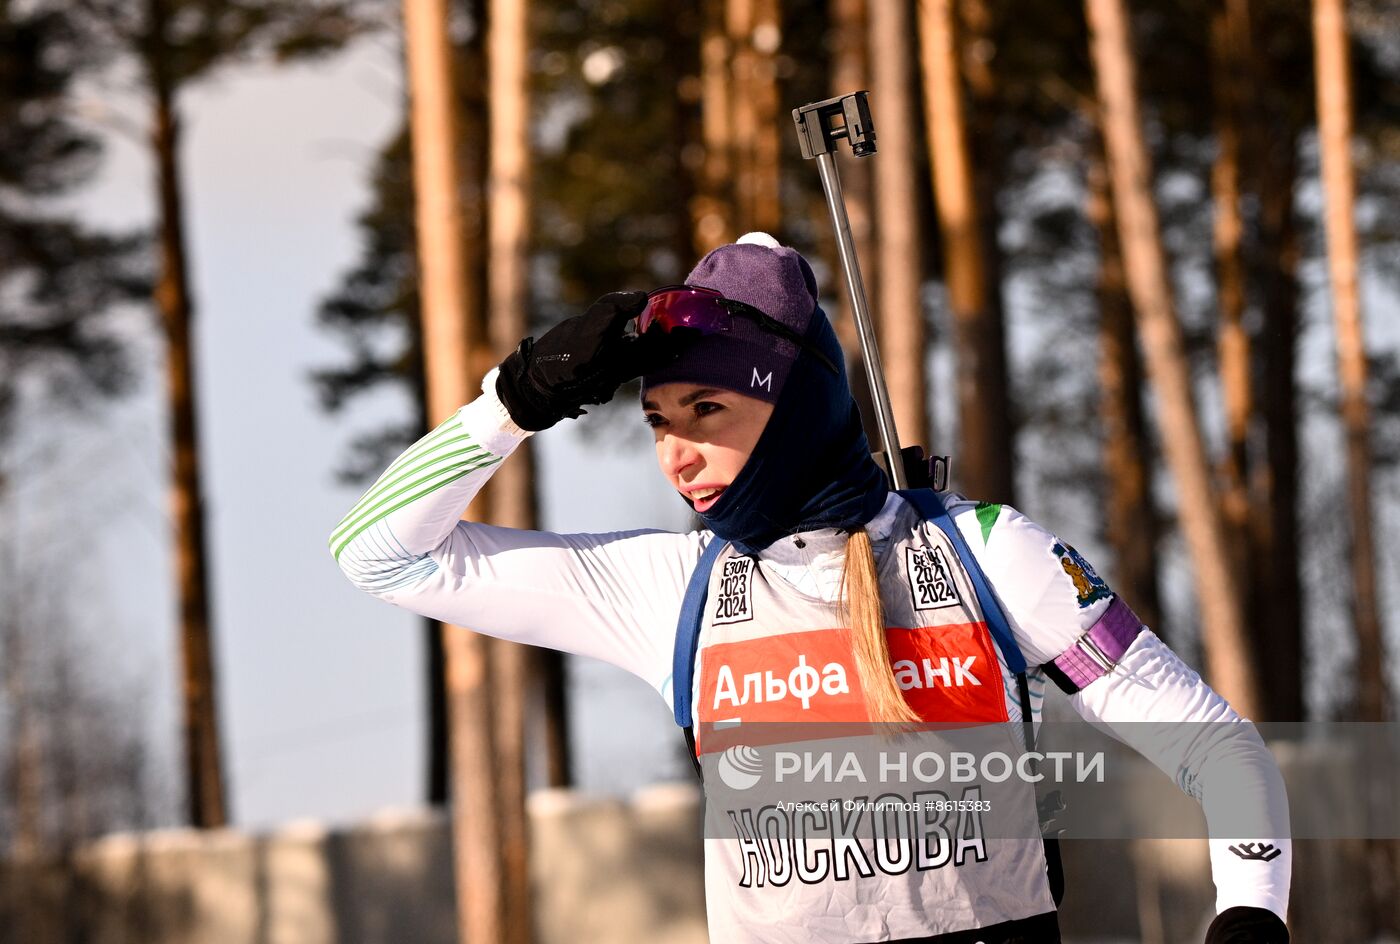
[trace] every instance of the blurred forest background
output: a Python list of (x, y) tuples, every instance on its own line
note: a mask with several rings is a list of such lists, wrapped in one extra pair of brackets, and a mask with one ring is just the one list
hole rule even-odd
[[(1096, 549), (1097, 567), (1158, 633), (1255, 720), (1392, 720), (1400, 554), (1400, 13), (1395, 0), (1088, 0), (1082, 5), (979, 0), (704, 0), (685, 5), (651, 0), (315, 0), (0, 0), (0, 832), (0, 846), (19, 856), (64, 851), (105, 832), (182, 822), (212, 828), (230, 821), (213, 637), (240, 627), (212, 626), (202, 453), (186, 201), (202, 184), (182, 169), (183, 106), (190, 91), (233, 70), (327, 61), (369, 37), (403, 48), (402, 123), (367, 168), (372, 198), (357, 220), (360, 252), (307, 317), (344, 352), (309, 379), (328, 417), (356, 431), (333, 471), (340, 481), (366, 486), (398, 452), (476, 391), (481, 376), (518, 343), (608, 291), (676, 283), (707, 249), (752, 230), (767, 230), (812, 258), (857, 377), (857, 346), (815, 167), (801, 161), (789, 112), (795, 105), (869, 88), (879, 153), (839, 163), (903, 439), (952, 456), (954, 490), (1008, 504)], [(145, 383), (162, 385), (168, 406), (168, 503), (181, 677), (118, 685), (94, 656), (72, 611), (87, 591), (51, 563), (82, 555), (81, 535), (24, 520), (31, 497), (7, 486), (45, 447), (24, 432), (46, 417), (93, 413)], [(454, 809), (464, 934), (498, 940), (500, 916), (520, 907), (528, 730), (538, 731), (544, 783), (571, 783), (567, 670), (561, 657), (426, 626), (429, 756), (423, 799), (472, 798)], [(123, 232), (94, 228), (80, 212), (84, 189), (101, 173), (106, 138), (119, 131), (150, 149), (150, 226)], [(536, 456), (521, 452), (492, 482), (474, 516), (519, 528), (537, 525)], [(169, 685), (180, 691), (179, 782), (152, 776), (145, 688)], [(139, 98), (143, 120), (115, 131), (90, 105), (106, 88)], [(615, 447), (611, 427), (636, 421), (627, 390), (588, 429), (600, 454)], [(390, 420), (359, 407), (388, 388), (413, 407)], [(51, 484), (61, 495), (108, 461), (98, 450)], [(164, 377), (141, 376), (132, 348), (160, 344)], [(489, 857), (506, 878), (484, 892), (466, 876)], [(459, 669), (486, 666), (475, 683)]]

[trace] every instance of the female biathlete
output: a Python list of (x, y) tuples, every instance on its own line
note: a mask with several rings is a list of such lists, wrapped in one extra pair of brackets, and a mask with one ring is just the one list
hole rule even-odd
[[(645, 679), (674, 710), (677, 624), (693, 574), (704, 560), (693, 681), (679, 704), (697, 733), (747, 721), (1018, 721), (1047, 675), (1067, 691), (1077, 712), (1140, 750), (1203, 804), (1211, 836), (1233, 835), (1218, 800), (1228, 791), (1266, 812), (1277, 834), (1209, 841), (1217, 911), (1206, 941), (1284, 943), (1291, 859), (1285, 791), (1272, 757), (1250, 725), (1226, 742), (1207, 737), (1135, 738), (1129, 721), (1238, 722), (1240, 716), (1133, 615), (1075, 551), (1010, 507), (944, 497), (946, 530), (927, 526), (928, 510), (891, 491), (869, 451), (842, 366), (844, 360), (805, 259), (763, 233), (709, 252), (680, 287), (610, 295), (519, 348), (485, 378), (482, 393), (401, 455), (335, 529), (330, 542), (339, 565), (357, 587), (414, 612), (510, 640), (600, 658)], [(860, 832), (814, 843), (813, 833), (845, 830), (840, 813), (808, 813), (766, 826), (769, 838), (806, 828), (805, 842), (773, 843), (736, 820), (736, 836), (705, 841), (707, 917), (714, 944), (919, 941), (1000, 943), (1060, 940), (1046, 859), (1038, 842), (992, 841), (931, 856), (927, 842), (896, 854)], [(585, 535), (522, 531), (459, 520), (494, 468), (528, 436), (611, 398), (619, 384), (638, 377), (661, 472), (708, 527), (686, 534), (647, 530)], [(1005, 615), (1000, 640), (980, 606), (989, 586)], [(1029, 687), (1017, 678), (1021, 658), (1031, 669)]]

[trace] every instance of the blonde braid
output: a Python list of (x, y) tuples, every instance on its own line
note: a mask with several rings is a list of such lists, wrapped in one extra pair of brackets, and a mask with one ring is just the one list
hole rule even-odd
[(897, 684), (892, 671), (875, 559), (869, 535), (863, 527), (852, 531), (847, 541), (842, 581), (843, 585), (842, 604), (850, 629), (852, 650), (870, 721), (885, 723), (916, 722), (921, 719), (908, 704)]

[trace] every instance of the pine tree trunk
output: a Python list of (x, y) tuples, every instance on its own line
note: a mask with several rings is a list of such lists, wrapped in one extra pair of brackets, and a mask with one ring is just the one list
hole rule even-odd
[(1298, 144), (1309, 103), (1299, 101), (1291, 81), (1296, 63), (1277, 59), (1278, 36), (1296, 36), (1309, 11), (1255, 2), (1249, 7), (1249, 73), (1244, 126), (1245, 166), (1253, 166), (1258, 198), (1258, 249), (1250, 257), (1252, 278), (1259, 286), (1261, 324), (1256, 336), (1258, 382), (1257, 411), (1264, 454), (1252, 466), (1250, 543), (1253, 551), (1258, 596), (1251, 631), (1264, 676), (1270, 680), (1265, 693), (1270, 718), (1293, 722), (1305, 718), (1302, 659), (1302, 611), (1298, 525), (1299, 466), (1297, 385), (1294, 377), (1299, 326), (1298, 235), (1294, 212)]
[(1151, 445), (1141, 398), (1144, 377), (1137, 346), (1107, 172), (1100, 141), (1088, 172), (1088, 217), (1099, 237), (1100, 257), (1096, 295), (1100, 310), (1100, 416), (1102, 421), (1106, 491), (1106, 534), (1113, 553), (1112, 585), (1156, 635), (1165, 639), (1157, 583), (1160, 524), (1151, 489)]
[[(1218, 147), (1211, 174), (1214, 209), (1213, 237), (1220, 321), (1217, 344), (1227, 443), (1221, 469), (1223, 518), (1231, 534), (1250, 534), (1250, 461), (1248, 443), (1253, 411), (1250, 341), (1245, 326), (1246, 295), (1241, 173), (1243, 137), (1244, 66), (1248, 59), (1248, 10), (1245, 0), (1222, 0), (1213, 14), (1211, 26), (1214, 120)], [(1247, 539), (1231, 543), (1233, 565), (1239, 586), (1245, 595), (1242, 601), (1247, 626), (1256, 627), (1258, 595), (1254, 547)], [(1264, 717), (1255, 720), (1272, 719), (1266, 703)], [(1257, 633), (1249, 633), (1257, 650)]]
[(903, 445), (931, 443), (925, 367), (927, 333), (921, 295), (921, 244), (918, 207), (919, 203), (914, 75), (914, 34), (909, 9), (901, 2), (875, 2), (869, 8), (872, 83), (870, 103), (878, 136), (879, 156), (874, 173), (880, 280), (880, 294), (877, 323), (880, 350), (897, 431)]
[[(482, 368), (492, 355), (476, 294), (469, 290), (467, 275), (479, 251), (464, 224), (460, 182), (461, 159), (453, 77), (453, 52), (447, 32), (447, 0), (405, 0), (404, 13), (423, 326), (424, 371), (429, 417), (439, 422), (472, 396)], [(489, 638), (462, 628), (443, 625), (451, 737), (453, 853), (459, 940), (480, 944), (507, 942), (507, 870), (500, 810), (503, 804), (501, 786), (495, 775), (496, 759), (495, 696)]]
[(192, 342), (193, 301), (189, 283), (179, 166), (179, 123), (174, 100), (175, 88), (166, 36), (168, 12), (165, 0), (149, 0), (145, 64), (153, 100), (152, 146), (156, 169), (160, 269), (153, 296), (164, 327), (167, 349), (167, 388), (171, 423), (173, 463), (170, 501), (174, 528), (174, 550), (180, 619), (183, 690), (182, 696), (188, 813), (191, 824), (202, 829), (225, 826), (228, 817), (224, 792), (208, 584), (208, 574), (197, 429), (197, 411)]
[(995, 495), (1001, 502), (1016, 503), (1015, 418), (1007, 350), (1005, 308), (1002, 295), (1004, 260), (999, 241), (1000, 217), (997, 201), (1005, 174), (1006, 157), (997, 135), (998, 115), (1003, 111), (994, 60), (997, 47), (993, 11), (987, 0), (958, 0), (955, 19), (961, 27), (956, 47), (969, 107), (965, 122), (973, 190), (979, 222), (984, 292), (984, 315), (977, 323), (977, 372), (990, 398), (983, 401), (986, 415), (968, 417), (967, 423), (978, 422), (979, 449), (989, 457), (981, 460), (987, 494)]
[(729, 101), (733, 123), (731, 150), (733, 155), (735, 230), (776, 232), (781, 224), (779, 197), (780, 122), (775, 55), (782, 37), (778, 0), (725, 0), (725, 29), (730, 56), (732, 96)]
[[(529, 204), (528, 193), (530, 170), (528, 70), (528, 3), (523, 0), (492, 0), (487, 17), (488, 105), (491, 133), (489, 140), (487, 283), (489, 328), (497, 357), (504, 358), (527, 332)], [(533, 688), (537, 659), (529, 646), (492, 638), (493, 680), (496, 697), (496, 767), (499, 780), (499, 811), (505, 865), (507, 914), (504, 940), (524, 944), (532, 938), (526, 810), (526, 696)], [(492, 521), (502, 526), (532, 530), (536, 523), (533, 453), (527, 441), (490, 480)]]
[[(700, 56), (702, 12), (696, 5), (677, 10), (666, 22), (666, 31), (662, 39), (672, 52), (664, 59), (657, 80), (672, 91), (668, 98), (671, 146), (676, 160), (675, 199), (668, 202), (673, 224), (668, 245), (680, 266), (689, 266), (699, 248), (696, 222), (704, 188), (703, 177), (706, 156), (702, 134), (702, 73)], [(671, 281), (678, 281), (687, 269), (682, 268)]]
[(974, 176), (958, 66), (958, 42), (952, 0), (922, 0), (919, 5), (919, 31), (929, 145), (938, 219), (942, 233), (946, 285), (953, 318), (959, 424), (956, 470), (961, 489), (970, 495), (1011, 502), (1010, 407), (1004, 348), (1004, 330), (997, 311), (989, 303), (989, 287), (983, 252), (983, 226)]
[(742, 0), (746, 4), (752, 2), (750, 27), (747, 32), (747, 43), (751, 53), (752, 68), (747, 84), (747, 97), (752, 103), (754, 134), (750, 143), (747, 171), (741, 179), (748, 181), (747, 207), (744, 215), (746, 229), (777, 234), (782, 226), (780, 191), (780, 169), (781, 135), (786, 123), (782, 122), (777, 77), (777, 61), (782, 35), (779, 0)]
[[(5, 778), (0, 788), (0, 801), (8, 847), (4, 852), (10, 860), (32, 860), (44, 851), (43, 818), (44, 752), (41, 734), (37, 727), (35, 698), (29, 682), (39, 676), (26, 640), (25, 627), (38, 625), (34, 615), (26, 611), (22, 594), (21, 555), (17, 539), (0, 544), (0, 592), (5, 602), (0, 609), (0, 738), (0, 773)], [(35, 918), (23, 897), (14, 903), (13, 932), (18, 940), (39, 940)], [(8, 477), (0, 470), (0, 519), (7, 532), (17, 533), (18, 509), (10, 492)]]
[[(3, 699), (9, 736), (5, 739), (6, 755), (2, 761), (8, 782), (5, 786), (11, 808), (6, 811), (10, 829), (9, 856), (15, 859), (33, 859), (43, 850), (43, 753), (36, 723), (34, 697), (26, 683), (32, 672), (25, 650), (20, 618), (12, 609), (3, 617), (4, 623), (0, 628), (0, 668), (3, 672)], [(12, 599), (6, 609), (15, 607)]]
[(1367, 367), (1358, 288), (1358, 249), (1354, 223), (1354, 180), (1351, 159), (1351, 102), (1348, 42), (1343, 0), (1315, 0), (1313, 25), (1317, 74), (1317, 102), (1331, 295), (1336, 327), (1342, 418), (1346, 439), (1347, 487), (1358, 679), (1357, 715), (1361, 721), (1384, 721), (1388, 702), (1384, 673), (1385, 663), (1377, 592), (1370, 476), (1369, 408), (1366, 397)]
[(1267, 145), (1261, 148), (1259, 186), (1259, 280), (1261, 288), (1262, 326), (1259, 336), (1262, 362), (1260, 399), (1265, 438), (1264, 462), (1254, 489), (1251, 535), (1256, 554), (1261, 602), (1252, 632), (1269, 684), (1270, 717), (1284, 721), (1301, 721), (1306, 716), (1303, 696), (1300, 555), (1298, 528), (1298, 416), (1295, 374), (1299, 318), (1298, 239), (1294, 217), (1297, 129), (1280, 120)]
[(561, 651), (541, 648), (535, 650), (536, 662), (535, 672), (542, 695), (542, 711), (545, 729), (545, 774), (548, 785), (555, 788), (572, 787), (574, 783), (572, 746), (570, 730), (571, 714), (567, 657)]
[[(1345, 0), (1313, 0), (1313, 17), (1318, 125), (1331, 296), (1336, 329), (1341, 412), (1346, 444), (1346, 469), (1357, 668), (1356, 717), (1365, 722), (1385, 722), (1390, 702), (1385, 673), (1386, 659), (1379, 609), (1370, 476), (1372, 467), (1367, 392), (1367, 363), (1359, 293), (1359, 250), (1354, 221), (1355, 184), (1351, 156), (1351, 84)], [(1400, 845), (1393, 839), (1371, 837), (1366, 840), (1368, 925), (1375, 938), (1387, 937), (1400, 925), (1395, 906)], [(1369, 793), (1372, 811), (1393, 807), (1394, 796), (1387, 786), (1373, 785)]]
[[(423, 618), (419, 624), (422, 639), (425, 731), (425, 800), (429, 806), (445, 807), (450, 801), (449, 721), (447, 712), (446, 667), (441, 626), (435, 619)], [(404, 356), (417, 366), (410, 373), (410, 382), (414, 403), (415, 425), (415, 441), (431, 430), (427, 410), (427, 393), (422, 367), (424, 361), (421, 319), (410, 326), (410, 349)]]
[(731, 105), (735, 97), (730, 66), (733, 50), (726, 26), (726, 0), (702, 0), (701, 49), (701, 134), (703, 153), (699, 191), (693, 202), (694, 251), (697, 256), (702, 256), (715, 246), (733, 241), (737, 237), (733, 179), (736, 171), (734, 149), (736, 130)]
[[(5, 790), (11, 807), (6, 811), (10, 835), (6, 858), (22, 868), (25, 863), (36, 864), (44, 852), (43, 819), (43, 749), (36, 723), (33, 697), (26, 683), (29, 666), (24, 652), (20, 620), (11, 601), (0, 622), (0, 682), (3, 686), (7, 738), (3, 741), (5, 755), (0, 761), (6, 776)], [(10, 923), (6, 930), (17, 941), (43, 941), (46, 937), (44, 908), (36, 906), (29, 893), (12, 894), (13, 902), (10, 908)]]
[[(442, 625), (436, 620), (424, 618), (421, 622), (426, 731), (425, 797), (428, 804), (435, 807), (446, 807), (450, 801), (450, 724), (446, 683), (446, 660)], [(427, 411), (427, 392), (421, 367), (414, 372), (413, 381), (417, 419), (417, 438), (425, 435), (430, 429)], [(421, 323), (413, 327), (413, 355), (420, 366), (423, 362)]]
[(495, 717), (496, 770), (505, 889), (505, 917), (502, 941), (512, 944), (528, 944), (532, 939), (532, 917), (529, 880), (528, 827), (525, 802), (526, 794), (526, 695), (534, 688), (531, 684), (535, 662), (533, 649), (524, 645), (492, 638), (489, 642), (492, 682), (496, 694)]
[(781, 145), (783, 130), (789, 126), (782, 107), (778, 79), (778, 61), (783, 33), (780, 0), (758, 0), (752, 42), (755, 48), (757, 68), (754, 94), (758, 131), (755, 147), (753, 229), (777, 235), (783, 227), (781, 192)]
[(441, 626), (436, 620), (425, 619), (421, 622), (425, 698), (426, 736), (426, 801), (432, 807), (446, 807), (450, 800), (450, 767), (448, 701), (445, 681), (446, 671), (446, 659)]
[(1137, 103), (1137, 85), (1123, 0), (1086, 0), (1092, 56), (1103, 117), (1111, 183), (1127, 277), (1150, 381), (1156, 394), (1164, 451), (1175, 482), (1179, 517), (1193, 566), (1208, 672), (1212, 684), (1245, 716), (1254, 716), (1260, 707), (1258, 682), (1248, 648), (1240, 600), (1197, 416), (1180, 324), (1177, 319), (1151, 186), (1152, 179)]
[[(530, 167), (528, 65), (528, 11), (531, 4), (525, 0), (490, 0), (487, 28), (487, 100), (489, 136), (487, 192), (491, 196), (487, 204), (486, 324), (494, 350), (492, 361), (506, 357), (529, 331), (527, 319)], [(515, 528), (534, 528), (536, 515), (534, 483), (528, 458), (531, 452), (528, 439), (494, 475), (488, 485), (492, 492), (492, 519), (498, 524)]]
[[(867, 43), (868, 17), (866, 0), (831, 0), (829, 7), (830, 29), (828, 34), (831, 53), (831, 97), (839, 96), (870, 87), (870, 75)], [(840, 171), (845, 204), (868, 302), (873, 310), (879, 310), (878, 261), (872, 200), (872, 162), (868, 160), (849, 160), (841, 164)], [(833, 278), (833, 325), (847, 355), (847, 365), (852, 384), (863, 381), (863, 367), (859, 355), (859, 339), (850, 300), (839, 278)], [(828, 236), (824, 255), (829, 259), (837, 259), (835, 238)]]
[(758, 56), (752, 44), (752, 35), (756, 22), (756, 8), (759, 0), (724, 0), (724, 25), (730, 57), (728, 62), (730, 95), (729, 102), (729, 116), (733, 123), (730, 147), (732, 162), (733, 221), (736, 235), (752, 229), (758, 184), (755, 174), (755, 146), (760, 133), (758, 111), (755, 94), (760, 83)]

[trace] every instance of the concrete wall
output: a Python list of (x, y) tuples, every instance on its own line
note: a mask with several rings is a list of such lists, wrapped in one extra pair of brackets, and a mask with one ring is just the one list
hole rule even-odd
[[(448, 827), (444, 817), (427, 811), (384, 815), (340, 831), (296, 824), (267, 835), (173, 831), (108, 837), (81, 850), (66, 863), (0, 863), (0, 944), (455, 944)], [(539, 944), (705, 944), (700, 795), (691, 784), (653, 786), (625, 802), (558, 791), (537, 792), (530, 799), (532, 870)], [(1199, 941), (1212, 912), (1213, 893), (1203, 841), (1163, 840), (1133, 843), (1082, 840), (1064, 845), (1069, 890), (1061, 912), (1068, 942)], [(1294, 940), (1357, 942), (1360, 843), (1299, 842), (1294, 887)]]
[[(183, 830), (111, 836), (80, 849), (68, 862), (0, 862), (0, 944), (400, 944), (456, 944), (449, 833), (446, 817), (428, 810), (384, 815), (352, 828), (329, 831), (317, 825), (292, 825), (268, 835)], [(539, 943), (705, 944), (700, 795), (691, 785), (662, 785), (640, 792), (628, 802), (584, 797), (566, 791), (542, 791), (530, 797), (532, 871)]]

